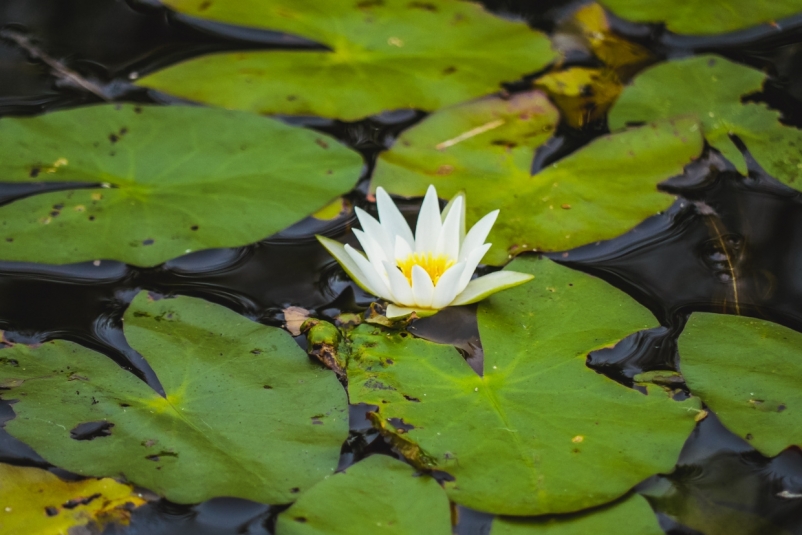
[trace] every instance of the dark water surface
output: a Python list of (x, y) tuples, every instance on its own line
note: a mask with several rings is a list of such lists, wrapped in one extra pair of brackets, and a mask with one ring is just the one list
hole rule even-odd
[[(742, 177), (713, 150), (664, 187), (679, 196), (675, 206), (616, 239), (549, 256), (574, 268), (602, 277), (648, 306), (661, 321), (662, 327), (631, 336), (614, 348), (589, 355), (588, 366), (630, 387), (637, 372), (678, 366), (676, 339), (691, 311), (739, 313), (767, 319), (802, 331), (802, 194), (779, 184), (753, 164), (748, 177)], [(68, 339), (104, 353), (157, 389), (161, 388), (144, 359), (127, 345), (121, 330), (121, 313), (139, 289), (196, 296), (219, 303), (263, 324), (282, 326), (284, 307), (296, 305), (333, 319), (340, 311), (361, 311), (372, 301), (348, 279), (313, 237), (319, 232), (339, 240), (351, 240), (352, 214), (330, 221), (307, 220), (252, 246), (194, 253), (148, 270), (109, 261), (63, 266), (0, 262), (0, 327), (10, 341), (34, 342), (56, 338)], [(317, 47), (314, 43), (278, 34), (189, 21), (161, 9), (156, 2), (112, 0), (2, 0), (0, 8), (0, 115), (27, 115), (110, 100), (167, 103), (171, 100), (129, 85), (140, 74), (189, 57), (220, 50)], [(710, 517), (727, 508), (761, 518), (762, 533), (802, 533), (802, 499), (786, 497), (802, 493), (802, 451), (793, 447), (772, 460), (759, 455), (746, 441), (728, 432), (713, 415), (701, 421), (685, 446), (674, 474), (650, 478), (637, 489), (651, 499), (668, 534), (699, 533), (664, 516), (660, 493), (669, 488)], [(772, 76), (764, 92), (750, 97), (782, 111), (786, 123), (802, 127), (802, 17), (780, 29), (759, 28), (720, 38), (683, 38), (652, 27), (616, 21), (616, 30), (646, 47), (661, 59), (711, 51), (767, 71)], [(106, 532), (132, 535), (203, 534), (271, 534), (280, 507), (221, 497), (192, 507), (157, 500), (135, 511), (131, 527), (109, 527)], [(362, 153), (367, 163), (364, 176), (347, 200), (367, 208), (367, 178), (378, 153), (389, 146), (398, 133), (426, 115), (412, 110), (402, 110), (351, 123), (315, 118), (287, 118), (290, 122), (329, 133)], [(482, 368), (482, 352), (475, 321), (475, 307), (460, 307), (414, 323), (409, 330), (419, 337), (455, 344), (478, 374)], [(502, 16), (525, 19), (534, 27), (548, 31), (578, 2), (487, 0), (484, 5)], [(396, 455), (364, 418), (369, 407), (351, 407), (351, 433), (342, 450), (340, 469), (372, 454)], [(605, 124), (592, 124), (581, 131), (561, 125), (556, 136), (532, 161), (535, 171), (606, 131)], [(44, 459), (0, 429), (0, 461), (49, 468)], [(492, 516), (459, 507), (458, 535), (489, 534)], [(0, 204), (66, 185), (0, 184)], [(568, 57), (569, 64), (593, 65), (593, 58), (578, 53)], [(0, 423), (14, 417), (12, 408), (0, 403)], [(403, 204), (411, 217), (418, 210), (416, 201)], [(32, 46), (42, 60), (30, 59)], [(745, 524), (741, 533), (758, 533)]]

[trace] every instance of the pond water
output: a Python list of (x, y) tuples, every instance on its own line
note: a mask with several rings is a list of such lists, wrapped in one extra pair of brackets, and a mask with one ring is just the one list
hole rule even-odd
[[(264, 325), (283, 327), (287, 306), (303, 307), (315, 317), (334, 321), (341, 312), (364, 312), (374, 299), (350, 280), (313, 236), (320, 234), (357, 245), (350, 228), (357, 223), (353, 205), (375, 212), (369, 187), (376, 160), (405, 131), (428, 116), (420, 110), (396, 110), (349, 122), (315, 117), (284, 117), (287, 123), (327, 134), (359, 152), (367, 163), (356, 186), (343, 197), (348, 210), (331, 220), (309, 218), (250, 246), (198, 251), (150, 268), (109, 260), (62, 265), (0, 261), (0, 326), (8, 343), (35, 344), (54, 339), (70, 340), (101, 353), (163, 393), (163, 388), (150, 365), (125, 339), (121, 325), (125, 309), (140, 290), (197, 297), (217, 303)], [(802, 332), (802, 220), (802, 200), (798, 191), (775, 182), (747, 153), (748, 177), (707, 145), (702, 156), (662, 187), (678, 197), (672, 206), (618, 237), (546, 255), (558, 263), (597, 276), (630, 295), (654, 314), (661, 326), (636, 333), (614, 347), (591, 352), (586, 366), (626, 386), (640, 388), (634, 377), (648, 371), (679, 369), (677, 339), (692, 312), (752, 315)], [(182, 101), (131, 83), (142, 75), (189, 58), (224, 51), (324, 48), (301, 38), (198, 20), (169, 12), (154, 0), (3, 0), (0, 13), (0, 116), (29, 116), (108, 101), (171, 105)], [(802, 450), (793, 446), (770, 458), (727, 429), (713, 413), (699, 422), (685, 444), (673, 473), (651, 477), (636, 487), (638, 494), (671, 498), (651, 502), (666, 533), (802, 533), (802, 502), (787, 496), (802, 494)], [(713, 53), (771, 74), (763, 90), (747, 98), (781, 111), (784, 124), (802, 128), (802, 17), (779, 28), (762, 27), (720, 37), (683, 37), (649, 26), (612, 19), (613, 30), (652, 53), (657, 61)], [(178, 504), (161, 498), (134, 509), (129, 527), (109, 525), (105, 534), (274, 534), (277, 515), (287, 508), (231, 498), (217, 498), (195, 505)], [(428, 340), (455, 345), (475, 371), (481, 372), (483, 355), (474, 305), (451, 309), (410, 324), (409, 333)], [(604, 116), (577, 127), (562, 119), (550, 141), (533, 153), (532, 173), (537, 173), (610, 131)], [(559, 23), (584, 2), (486, 1), (482, 5), (501, 17), (528, 22), (531, 27), (551, 34), (564, 31)], [(351, 405), (349, 434), (340, 454), (339, 470), (374, 454), (404, 457), (372, 427), (366, 415), (370, 405)], [(65, 478), (78, 477), (52, 466), (29, 447), (0, 428), (0, 462), (45, 468)], [(45, 192), (74, 188), (73, 183), (7, 183), (0, 183), (0, 201), (4, 205)], [(456, 534), (465, 535), (489, 534), (494, 515), (455, 505)], [(567, 53), (564, 66), (598, 67), (598, 60), (577, 50)], [(418, 214), (420, 198), (398, 202), (411, 223)], [(1, 402), (0, 422), (14, 418), (13, 404)], [(95, 92), (77, 84), (67, 71), (91, 82)], [(525, 90), (526, 82), (509, 85), (511, 93)], [(306, 350), (306, 335), (294, 338)]]

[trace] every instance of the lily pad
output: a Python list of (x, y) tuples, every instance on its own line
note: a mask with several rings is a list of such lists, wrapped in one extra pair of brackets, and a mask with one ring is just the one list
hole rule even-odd
[(691, 116), (700, 123), (706, 140), (736, 166), (739, 172), (747, 175), (747, 163), (731, 137), (736, 135), (745, 145), (757, 162), (770, 174), (779, 180), (798, 189), (802, 189), (802, 131), (780, 124), (780, 112), (769, 109), (764, 103), (742, 102), (744, 97), (760, 91), (766, 78), (764, 73), (713, 55), (702, 56), (665, 62), (643, 72), (623, 92), (608, 116), (611, 130), (622, 128), (631, 123), (647, 122), (679, 116)]
[(119, 483), (109, 478), (66, 482), (48, 471), (37, 468), (23, 467), (0, 464), (0, 533), (9, 534), (44, 535), (78, 533), (74, 528), (81, 526), (101, 527), (107, 523), (129, 524), (130, 510), (145, 503), (140, 494), (136, 494), (131, 486)]
[(791, 445), (802, 445), (802, 334), (782, 326), (753, 318), (705, 313), (693, 313), (679, 340), (681, 370), (691, 391), (698, 396), (716, 413), (723, 424), (767, 456), (772, 457)]
[(626, 532), (639, 535), (663, 535), (664, 531), (660, 527), (655, 514), (646, 500), (635, 493), (625, 500), (606, 507), (577, 514), (536, 519), (519, 519), (500, 517), (494, 520), (490, 535), (578, 535), (619, 533), (624, 525)]
[(628, 230), (646, 218), (670, 206), (674, 198), (656, 190), (657, 183), (682, 172), (684, 166), (701, 152), (703, 141), (694, 122), (686, 119), (659, 123), (596, 139), (587, 146), (532, 176), (533, 149), (546, 142), (559, 118), (542, 93), (534, 91), (517, 95), (508, 100), (492, 97), (452, 107), (438, 112), (401, 134), (391, 149), (379, 155), (371, 188), (383, 187), (390, 193), (405, 196), (423, 196), (429, 184), (434, 184), (442, 197), (449, 198), (463, 190), (467, 196), (467, 223), (473, 224), (490, 211), (501, 208), (501, 214), (488, 239), (493, 244), (483, 261), (493, 265), (503, 265), (512, 255), (528, 250), (551, 251), (570, 249), (588, 243), (612, 238)]
[(685, 0), (679, 2), (671, 0), (651, 0), (647, 2), (640, 0), (597, 0), (619, 17), (635, 22), (646, 23), (664, 23), (667, 29), (675, 33), (693, 35), (712, 35), (736, 31), (763, 24), (770, 24), (780, 19), (802, 12), (802, 2), (795, 0)]
[[(58, 264), (100, 259), (113, 259), (141, 266), (152, 266), (186, 253), (203, 249), (240, 246), (263, 239), (320, 209), (354, 186), (363, 165), (360, 156), (328, 136), (246, 113), (196, 107), (170, 106), (103, 105), (58, 112), (32, 118), (3, 118), (0, 122), (0, 182), (66, 182), (64, 190), (24, 198), (0, 208), (0, 259)], [(78, 189), (74, 183), (83, 183), (95, 186)]]
[(525, 515), (571, 512), (606, 503), (626, 493), (634, 485), (652, 474), (671, 470), (698, 414), (698, 399), (676, 402), (662, 389), (650, 384), (647, 395), (623, 386), (585, 366), (588, 352), (615, 344), (625, 336), (657, 324), (653, 316), (628, 296), (598, 279), (551, 262), (527, 257), (511, 262), (510, 269), (535, 275), (533, 282), (496, 294), (480, 305), (478, 323), (485, 353), (483, 376), (477, 375), (455, 348), (364, 325), (352, 331), (348, 367), (350, 402), (378, 405), (374, 423), (408, 459), (419, 466), (446, 472), (453, 478), (444, 485), (451, 500), (471, 508), (498, 514)]
[(396, 535), (415, 535), (423, 533), (434, 535), (451, 535), (450, 503), (437, 481), (426, 475), (415, 474), (415, 470), (405, 463), (384, 455), (374, 455), (321, 482), (302, 495), (297, 502), (279, 516), (276, 528), (277, 535), (373, 535), (377, 533)]
[(123, 318), (126, 340), (149, 361), (167, 394), (165, 398), (105, 356), (68, 341), (56, 340), (37, 346), (16, 345), (0, 352), (0, 384), (11, 390), (2, 392), (3, 398), (13, 400), (16, 417), (5, 425), (8, 432), (32, 447), (50, 463), (85, 476), (120, 476), (180, 503), (195, 503), (217, 496), (233, 496), (269, 503), (289, 503), (301, 492), (334, 471), (348, 428), (347, 400), (334, 374), (313, 364), (286, 331), (257, 324), (221, 306), (187, 297), (153, 301), (144, 291), (136, 297)]
[(501, 82), (511, 82), (544, 68), (556, 58), (547, 37), (521, 22), (508, 21), (489, 14), (476, 4), (454, 0), (329, 0), (325, 2), (288, 0), (245, 0), (234, 2), (210, 0), (164, 0), (164, 4), (186, 15), (224, 23), (280, 31), (302, 36), (326, 46), (331, 50), (276, 50), (212, 54), (184, 62), (144, 77), (138, 84), (194, 101), (268, 114), (313, 115), (353, 120), (388, 110), (411, 108), (429, 111), (500, 90)]

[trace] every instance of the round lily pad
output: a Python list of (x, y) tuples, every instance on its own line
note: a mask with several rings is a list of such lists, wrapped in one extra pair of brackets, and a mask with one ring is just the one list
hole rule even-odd
[(331, 50), (272, 50), (214, 54), (192, 59), (144, 77), (138, 84), (190, 100), (268, 114), (313, 115), (353, 120), (384, 111), (405, 108), (432, 110), (499, 90), (502, 82), (513, 82), (523, 75), (539, 71), (555, 59), (548, 37), (523, 23), (504, 20), (488, 13), (478, 4), (454, 0), (329, 0), (325, 2), (288, 0), (244, 0), (233, 2), (214, 0), (164, 0), (166, 5), (184, 14), (214, 21), (291, 33), (325, 45)]
[(645, 2), (641, 0), (598, 0), (601, 4), (620, 17), (634, 22), (649, 23), (663, 23), (670, 31), (681, 34), (698, 35), (712, 35), (736, 31), (763, 24), (770, 24), (780, 19), (802, 12), (802, 2), (794, 0), (652, 0)]
[(652, 474), (671, 470), (693, 425), (700, 404), (695, 397), (679, 403), (660, 387), (648, 386), (648, 396), (621, 385), (585, 366), (588, 352), (613, 345), (631, 333), (656, 325), (655, 317), (629, 297), (600, 280), (551, 262), (527, 257), (511, 262), (510, 269), (535, 275), (534, 281), (490, 297), (479, 309), (479, 327), (485, 354), (483, 375), (477, 375), (456, 349), (363, 324), (351, 333), (348, 369), (350, 400), (379, 406), (373, 422), (412, 463), (449, 474), (445, 487), (451, 500), (471, 508), (498, 514), (525, 515), (571, 512), (606, 503), (626, 493), (632, 486)]
[(637, 494), (633, 494), (623, 501), (604, 507), (577, 514), (531, 519), (518, 519), (507, 517), (500, 517), (494, 520), (490, 535), (569, 535), (612, 534), (621, 532), (622, 526), (626, 526), (626, 532), (639, 535), (662, 535), (666, 533), (661, 529), (653, 510), (645, 499)]
[(781, 124), (779, 112), (769, 109), (764, 103), (742, 102), (746, 96), (761, 91), (766, 75), (762, 72), (713, 55), (701, 56), (664, 62), (643, 72), (622, 93), (608, 116), (611, 130), (622, 128), (631, 123), (647, 122), (680, 116), (691, 117), (698, 121), (707, 142), (721, 152), (742, 174), (747, 175), (746, 160), (730, 136), (737, 136), (755, 159), (767, 172), (779, 180), (797, 189), (802, 189), (802, 131)]
[(0, 182), (65, 182), (65, 190), (31, 196), (0, 207), (0, 259), (58, 264), (109, 258), (141, 266), (153, 266), (185, 253), (210, 248), (241, 246), (265, 238), (311, 214), (354, 186), (362, 169), (362, 157), (328, 136), (246, 113), (197, 107), (169, 106), (102, 105), (57, 112), (31, 118), (4, 118), (0, 120)]
[(782, 326), (754, 318), (706, 313), (693, 313), (679, 340), (681, 370), (691, 391), (698, 396), (716, 413), (723, 424), (767, 456), (772, 457), (791, 445), (802, 445), (802, 334)]
[(286, 511), (279, 516), (276, 528), (277, 535), (372, 535), (378, 533), (393, 535), (448, 535), (452, 534), (449, 502), (443, 490), (433, 478), (423, 474), (417, 474), (411, 466), (385, 455), (374, 455), (319, 483), (305, 493)]
[(483, 261), (493, 265), (504, 265), (511, 256), (526, 250), (552, 251), (569, 249), (622, 234), (646, 218), (670, 206), (674, 198), (656, 190), (657, 183), (682, 172), (684, 166), (701, 152), (703, 142), (694, 121), (685, 119), (661, 122), (602, 137), (532, 176), (531, 171), (534, 149), (547, 141), (558, 119), (557, 112), (542, 93), (535, 91), (516, 95), (509, 100), (491, 97), (441, 110), (401, 134), (391, 149), (380, 155), (373, 176), (372, 189), (381, 186), (391, 193), (404, 196), (423, 196), (429, 185), (434, 184), (442, 197), (449, 198), (461, 191), (466, 192), (467, 222), (473, 224), (490, 211), (501, 208), (501, 213), (487, 240), (493, 244)]
[(3, 399), (14, 400), (15, 418), (6, 424), (7, 432), (31, 446), (50, 463), (85, 476), (120, 476), (180, 503), (195, 503), (221, 495), (275, 504), (293, 502), (300, 493), (333, 472), (337, 465), (341, 446), (348, 433), (347, 398), (333, 373), (313, 364), (285, 330), (257, 324), (221, 306), (190, 297), (153, 300), (144, 291), (136, 297), (124, 316), (124, 330), (128, 342), (148, 360), (165, 390), (165, 398), (104, 355), (60, 339), (35, 346), (17, 344), (3, 351), (0, 360), (0, 385), (11, 390), (2, 392)]

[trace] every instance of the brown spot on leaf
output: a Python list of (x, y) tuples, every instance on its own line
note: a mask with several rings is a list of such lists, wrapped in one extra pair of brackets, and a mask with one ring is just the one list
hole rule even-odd
[(445, 164), (443, 165), (442, 165), (437, 169), (436, 174), (442, 176), (451, 174), (455, 168), (451, 165)]

